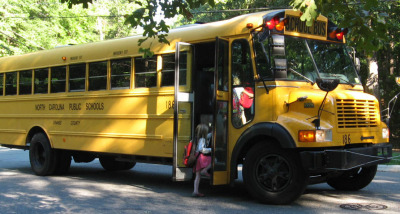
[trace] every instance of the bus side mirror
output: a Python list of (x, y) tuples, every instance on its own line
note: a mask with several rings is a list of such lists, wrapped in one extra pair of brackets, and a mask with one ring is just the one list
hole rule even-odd
[(338, 84), (339, 86), (340, 80), (338, 79), (325, 79), (317, 78), (316, 81), (317, 84), (320, 89), (326, 92), (328, 92), (332, 91), (337, 88)]

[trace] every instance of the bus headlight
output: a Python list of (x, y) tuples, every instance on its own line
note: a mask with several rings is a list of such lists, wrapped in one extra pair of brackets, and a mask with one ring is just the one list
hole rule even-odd
[(327, 142), (332, 141), (332, 131), (331, 129), (327, 129), (325, 130), (316, 130), (316, 142)]
[(299, 135), (298, 138), (300, 142), (327, 142), (332, 141), (332, 130), (330, 129), (327, 129), (323, 130), (303, 130), (299, 131)]
[(385, 138), (383, 139), (388, 138), (389, 138), (389, 133), (390, 133), (388, 128), (382, 128), (382, 138)]

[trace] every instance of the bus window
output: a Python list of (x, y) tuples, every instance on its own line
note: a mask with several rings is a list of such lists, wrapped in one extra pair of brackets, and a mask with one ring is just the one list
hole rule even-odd
[(83, 64), (74, 64), (69, 66), (69, 90), (70, 92), (79, 91), (85, 91), (85, 87), (86, 71), (86, 64), (82, 63)]
[(17, 93), (17, 72), (8, 72), (10, 73), (6, 73), (5, 94), (8, 95), (16, 95)]
[(175, 54), (164, 54), (166, 55), (162, 55), (162, 70), (161, 85), (162, 87), (169, 86), (173, 86), (174, 84), (174, 80), (175, 62)]
[(24, 71), (20, 71), (19, 74), (19, 94), (22, 95), (31, 94), (32, 92), (32, 70), (28, 70)]
[(228, 57), (229, 55), (229, 45), (227, 41), (221, 40), (219, 42), (219, 51), (220, 49), (218, 60), (218, 90), (223, 91), (228, 91), (228, 75), (229, 69), (228, 71), (229, 61)]
[(235, 40), (232, 44), (231, 50), (232, 52), (232, 106), (232, 123), (235, 128), (239, 128), (246, 124), (253, 119), (254, 115), (254, 108), (253, 101), (254, 91), (254, 87), (253, 70), (251, 62), (250, 48), (247, 40), (242, 39), (240, 40)]
[(44, 68), (40, 69), (35, 69), (34, 72), (35, 79), (34, 84), (34, 93), (37, 94), (41, 94), (48, 93), (48, 68)]
[(0, 96), (3, 96), (3, 88), (4, 74), (0, 74)]
[(56, 93), (65, 92), (66, 82), (66, 66), (62, 66), (58, 67), (55, 67), (51, 68), (51, 93)]
[(136, 88), (143, 87), (156, 87), (157, 85), (157, 71), (156, 73), (157, 65), (157, 57), (155, 54), (153, 57), (145, 58), (139, 57), (135, 58), (135, 86)]
[(124, 59), (112, 60), (111, 63), (111, 89), (129, 89), (130, 87), (131, 67), (131, 58), (127, 58), (129, 59)]
[(271, 68), (271, 64), (269, 61), (268, 48), (266, 51), (265, 47), (268, 47), (268, 41), (267, 39), (262, 42), (267, 43), (263, 45), (257, 40), (259, 39), (254, 39), (254, 43), (255, 57), (256, 65), (258, 73), (262, 79), (271, 79), (273, 78), (273, 74)]
[(107, 61), (100, 61), (102, 62), (97, 62), (89, 63), (89, 91), (102, 90), (106, 90), (107, 88)]

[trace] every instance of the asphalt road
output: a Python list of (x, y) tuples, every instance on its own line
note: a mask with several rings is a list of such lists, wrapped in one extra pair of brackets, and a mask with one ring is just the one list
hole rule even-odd
[(295, 203), (285, 206), (278, 206), (261, 204), (253, 200), (246, 192), (241, 178), (236, 183), (234, 188), (227, 186), (209, 186), (207, 180), (203, 180), (199, 189), (207, 196), (203, 198), (192, 198), (191, 194), (193, 186), (192, 182), (171, 182), (172, 166), (164, 166), (138, 163), (133, 170), (118, 172), (110, 172), (104, 171), (98, 161), (85, 164), (73, 164), (68, 175), (40, 177), (34, 175), (30, 168), (28, 155), (27, 151), (17, 150), (0, 147), (0, 213), (96, 213), (237, 213), (360, 213), (375, 213), (396, 214), (400, 213), (400, 170), (392, 167), (379, 167), (379, 171), (373, 182), (361, 191), (350, 192), (338, 191), (325, 184), (321, 184), (309, 186), (306, 191)]

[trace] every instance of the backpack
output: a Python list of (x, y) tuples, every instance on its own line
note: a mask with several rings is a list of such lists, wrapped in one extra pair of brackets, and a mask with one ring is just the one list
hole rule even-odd
[(191, 141), (185, 146), (184, 153), (183, 164), (187, 167), (193, 167), (195, 164), (198, 157), (198, 154), (196, 157), (195, 152), (196, 148), (195, 147), (196, 145)]
[[(250, 108), (252, 106), (253, 102), (253, 98), (250, 98), (246, 93), (242, 93), (241, 98), (240, 96), (240, 101), (239, 101), (241, 105), (245, 108)], [(246, 86), (245, 91), (252, 94), (254, 93), (252, 88), (251, 87), (247, 87)]]

